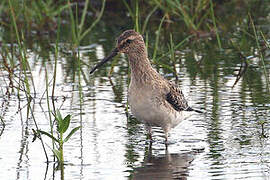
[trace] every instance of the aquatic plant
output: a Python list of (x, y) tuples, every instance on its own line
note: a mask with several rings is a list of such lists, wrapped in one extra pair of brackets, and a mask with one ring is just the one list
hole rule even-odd
[[(89, 0), (86, 0), (84, 6), (81, 18), (79, 23), (78, 12), (78, 8), (77, 4), (72, 4), (69, 0), (68, 2), (69, 8), (69, 14), (71, 22), (72, 38), (72, 39), (76, 46), (80, 46), (79, 45), (81, 41), (85, 36), (91, 32), (91, 31), (96, 25), (100, 20), (103, 14), (106, 2), (106, 0), (102, 0), (102, 6), (98, 16), (91, 24), (88, 28), (84, 29), (85, 24), (85, 20), (88, 9)], [(72, 9), (72, 5), (73, 6), (75, 5), (75, 13), (74, 12)], [(75, 15), (74, 17), (74, 13)]]
[(67, 136), (64, 137), (64, 134), (68, 129), (70, 125), (71, 115), (69, 114), (63, 118), (59, 110), (58, 109), (54, 115), (54, 116), (57, 123), (57, 130), (58, 136), (56, 137), (52, 134), (42, 130), (38, 130), (37, 133), (34, 134), (39, 137), (38, 133), (41, 134), (45, 135), (50, 138), (55, 142), (55, 147), (57, 148), (51, 148), (52, 151), (57, 158), (61, 172), (61, 179), (64, 179), (64, 143), (68, 141), (73, 134), (78, 130), (79, 130), (80, 126), (74, 128), (69, 132)]
[(263, 52), (261, 48), (261, 46), (259, 42), (259, 37), (260, 39), (259, 35), (261, 34), (266, 45), (268, 44), (261, 30), (260, 32), (259, 30), (260, 34), (257, 33), (257, 30), (254, 24), (253, 19), (252, 20), (250, 13), (249, 15), (250, 19), (254, 35), (256, 42), (256, 43), (258, 50), (259, 55), (262, 65), (263, 66), (260, 66), (263, 71), (266, 81), (267, 89), (269, 93), (270, 91), (270, 83), (269, 76), (267, 72), (264, 58)]

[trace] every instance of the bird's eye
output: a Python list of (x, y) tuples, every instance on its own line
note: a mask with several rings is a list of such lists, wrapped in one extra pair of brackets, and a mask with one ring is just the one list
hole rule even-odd
[(129, 39), (126, 40), (127, 43), (130, 43), (134, 40)]

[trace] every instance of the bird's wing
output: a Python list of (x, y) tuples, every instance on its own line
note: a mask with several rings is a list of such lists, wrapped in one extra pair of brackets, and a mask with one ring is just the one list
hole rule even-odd
[(175, 83), (169, 82), (169, 92), (167, 92), (166, 97), (166, 101), (177, 111), (190, 111), (191, 108), (189, 107), (187, 102), (181, 89), (174, 84)]

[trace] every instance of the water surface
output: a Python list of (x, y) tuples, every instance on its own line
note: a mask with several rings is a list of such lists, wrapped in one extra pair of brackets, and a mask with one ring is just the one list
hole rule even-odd
[[(240, 64), (233, 67), (227, 66), (220, 63), (209, 68), (204, 74), (206, 78), (188, 71), (186, 58), (177, 65), (178, 83), (192, 107), (204, 110), (203, 114), (195, 114), (172, 130), (169, 137), (170, 143), (167, 150), (164, 145), (164, 134), (160, 128), (154, 128), (154, 141), (151, 147), (146, 137), (146, 132), (143, 125), (132, 117), (127, 117), (125, 110), (126, 106), (128, 81), (126, 57), (119, 56), (118, 60), (119, 66), (116, 66), (109, 79), (105, 70), (110, 70), (109, 66), (93, 76), (89, 75), (89, 67), (83, 67), (82, 86), (83, 101), (80, 102), (78, 85), (74, 83), (72, 75), (66, 73), (68, 65), (64, 57), (58, 62), (57, 80), (55, 94), (56, 106), (61, 108), (62, 114), (72, 114), (71, 127), (83, 126), (65, 146), (65, 179), (157, 179), (183, 178), (194, 179), (265, 179), (269, 178), (269, 171), (270, 147), (268, 135), (269, 131), (269, 101), (264, 98), (268, 96), (263, 76), (254, 78), (252, 72), (260, 71), (256, 65), (250, 67), (250, 72), (232, 88), (236, 78), (233, 74), (237, 74)], [(8, 99), (4, 93), (1, 98), (2, 111), (5, 127), (2, 133), (0, 143), (0, 167), (3, 173), (0, 174), (0, 179), (35, 179), (39, 177), (43, 179), (58, 179), (60, 175), (58, 171), (54, 171), (54, 163), (50, 162), (47, 168), (45, 156), (39, 141), (32, 142), (32, 128), (35, 128), (33, 120), (30, 116), (26, 119), (27, 110), (26, 106), (27, 102), (22, 93), (20, 102), (13, 92)], [(44, 94), (45, 88), (45, 67), (38, 63), (34, 55), (29, 52), (36, 93), (35, 102), (33, 109), (39, 128), (49, 132), (48, 110)], [(88, 63), (91, 58), (101, 59), (106, 54), (101, 44), (92, 49), (92, 55), (82, 53), (81, 60)], [(5, 93), (8, 86), (8, 79), (7, 74), (1, 73), (1, 91)], [(50, 140), (44, 137), (50, 160), (54, 159), (49, 148)], [(48, 68), (49, 80), (51, 80), (53, 72), (49, 61), (44, 65)], [(169, 79), (175, 80), (171, 73), (160, 72)], [(262, 134), (261, 121), (265, 121), (264, 130), (266, 137)], [(226, 75), (224, 71), (234, 72)], [(256, 90), (259, 86), (260, 93)]]

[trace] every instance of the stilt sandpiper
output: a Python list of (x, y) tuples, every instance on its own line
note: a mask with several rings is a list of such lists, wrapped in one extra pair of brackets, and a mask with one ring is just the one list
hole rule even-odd
[(111, 53), (93, 68), (90, 73), (92, 73), (98, 68), (111, 59), (119, 53), (125, 53), (128, 57), (129, 62), (131, 69), (131, 79), (128, 92), (128, 102), (134, 116), (145, 124), (149, 134), (150, 139), (152, 140), (151, 131), (151, 126), (157, 126), (162, 128), (165, 134), (165, 142), (167, 145), (168, 136), (168, 132), (182, 121), (191, 115), (192, 112), (196, 112), (201, 113), (201, 111), (192, 109), (188, 104), (181, 89), (171, 82), (162, 77), (151, 65), (150, 61), (148, 58), (147, 50), (142, 36), (133, 30), (127, 30), (118, 37), (116, 46)]

